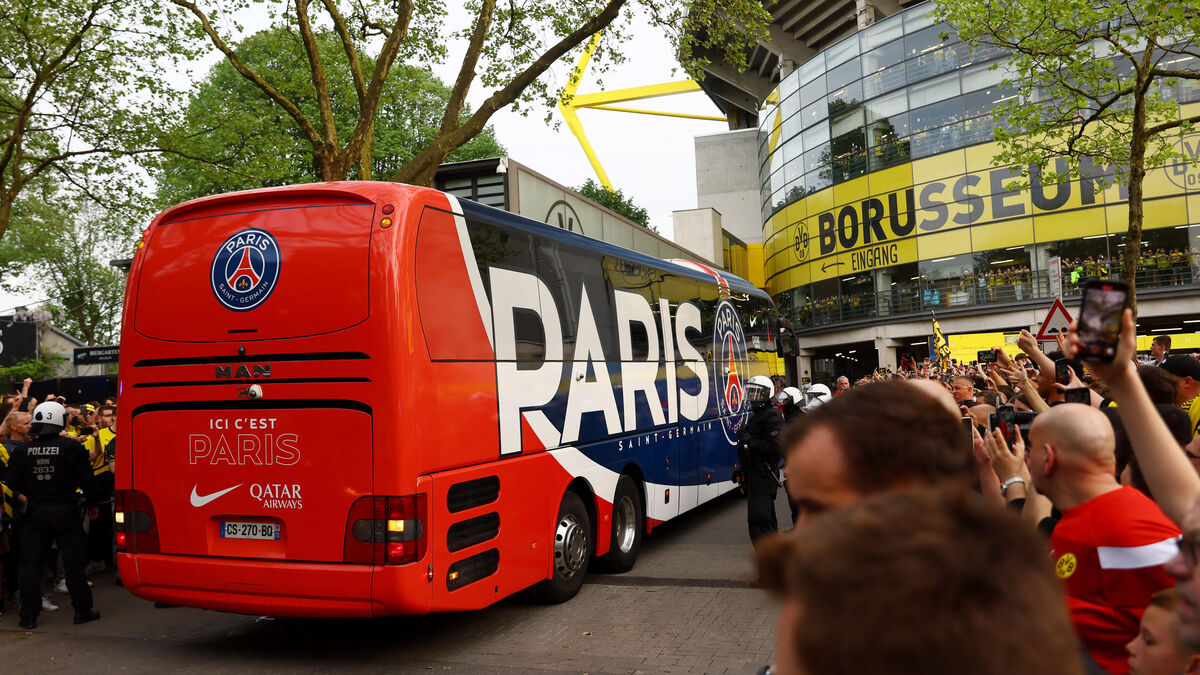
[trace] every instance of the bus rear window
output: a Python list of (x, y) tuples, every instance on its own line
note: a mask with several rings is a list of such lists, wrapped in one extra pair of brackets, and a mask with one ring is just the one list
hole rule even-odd
[(338, 204), (255, 210), (244, 202), (237, 205), (239, 212), (170, 222), (156, 228), (149, 243), (139, 277), (134, 329), (150, 338), (192, 342), (239, 341), (300, 337), (342, 330), (365, 320), (368, 315), (369, 244), (374, 206), (369, 204)]

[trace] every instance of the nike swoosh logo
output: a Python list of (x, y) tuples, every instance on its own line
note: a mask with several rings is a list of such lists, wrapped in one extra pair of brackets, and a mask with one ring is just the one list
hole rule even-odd
[(198, 508), (206, 505), (211, 502), (240, 487), (242, 483), (229, 488), (203, 496), (199, 495), (196, 488), (199, 486), (194, 486), (190, 496), (190, 502), (192, 506)]

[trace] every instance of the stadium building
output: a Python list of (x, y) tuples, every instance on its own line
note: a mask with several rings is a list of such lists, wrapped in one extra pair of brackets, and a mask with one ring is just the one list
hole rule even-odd
[[(1074, 314), (1082, 279), (1118, 275), (1127, 226), (1127, 196), (1123, 187), (1088, 178), (1044, 186), (1035, 176), (1028, 190), (1007, 189), (1013, 168), (994, 165), (992, 108), (1013, 93), (1001, 84), (1006, 75), (1002, 51), (969, 48), (931, 18), (932, 3), (913, 4), (789, 0), (764, 4), (774, 18), (770, 41), (753, 50), (750, 69), (742, 74), (715, 62), (701, 86), (730, 120), (730, 131), (696, 138), (698, 209), (675, 214), (676, 242), (716, 259), (716, 247), (744, 246), (749, 279), (768, 290), (800, 336), (797, 376), (825, 381), (833, 373), (855, 376), (896, 364), (903, 353), (926, 357), (933, 311), (960, 359), (974, 359), (974, 350), (1015, 340), (1018, 330), (1039, 324), (1053, 301), (1048, 277), (1052, 258), (1061, 261), (1064, 302)], [(1200, 280), (1200, 171), (1186, 163), (1149, 172), (1145, 180), (1143, 263), (1137, 272), (1141, 348), (1157, 333), (1173, 334), (1176, 350), (1200, 348), (1200, 313), (1194, 300)], [(1187, 115), (1200, 109), (1200, 86), (1184, 81), (1174, 91)], [(1188, 157), (1200, 154), (1200, 133), (1181, 138), (1177, 147)], [(1195, 58), (1184, 58), (1172, 68), (1200, 68)]]

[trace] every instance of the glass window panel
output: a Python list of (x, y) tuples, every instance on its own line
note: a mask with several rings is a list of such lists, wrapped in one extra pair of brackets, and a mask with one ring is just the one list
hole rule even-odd
[(796, 81), (801, 85), (806, 84), (819, 75), (824, 74), (825, 68), (824, 53), (820, 53), (801, 64), (796, 71)]
[(958, 74), (949, 74), (918, 85), (911, 86), (908, 93), (910, 106), (915, 109), (929, 104), (960, 96), (960, 86)]
[(787, 118), (799, 112), (800, 108), (800, 104), (799, 93), (797, 92), (783, 100), (781, 107), (783, 118)]
[(961, 69), (961, 88), (964, 93), (998, 85), (1006, 75), (1006, 70), (999, 67), (992, 69), (992, 64), (980, 64)]
[(800, 88), (800, 101), (802, 107), (806, 107), (824, 96), (827, 92), (824, 75), (822, 75)]
[(1032, 246), (1018, 246), (974, 254), (976, 273), (976, 297), (987, 302), (1011, 302), (1033, 298), (1032, 277), (1033, 267), (1030, 250)]
[(903, 18), (899, 15), (894, 15), (871, 26), (861, 33), (863, 51), (872, 49), (878, 46), (893, 42), (899, 43), (903, 32)]
[(941, 40), (941, 28), (937, 26), (930, 26), (929, 28), (909, 33), (904, 39), (906, 54), (908, 58), (915, 58), (923, 54), (927, 54), (943, 46), (947, 41)]
[[(804, 164), (806, 175), (811, 172), (821, 170), (827, 170), (830, 162), (830, 148), (829, 143), (824, 143), (804, 153)], [(806, 178), (806, 185), (812, 185), (812, 182)]]
[(829, 94), (828, 98), (829, 104), (830, 114), (837, 114), (847, 106), (852, 105), (858, 105), (863, 100), (862, 85), (861, 81), (856, 80), (852, 83), (842, 87), (838, 90)]
[(826, 63), (826, 68), (831, 71), (835, 67), (844, 63), (859, 54), (859, 48), (858, 35), (856, 33), (832, 46), (825, 51)]
[(806, 174), (804, 178), (806, 188), (809, 193), (814, 193), (832, 185), (829, 168), (823, 167)]
[(994, 141), (994, 130), (997, 125), (991, 117), (985, 116), (963, 121), (963, 141), (964, 145), (970, 145)]
[(919, 262), (918, 267), (922, 289), (922, 304), (923, 308), (961, 306), (974, 304), (976, 281), (973, 269), (974, 263), (972, 254), (968, 253), (959, 255)]
[(832, 173), (831, 177), (834, 183), (845, 181), (866, 174), (866, 149), (865, 130), (861, 127), (837, 136), (832, 139), (830, 145), (830, 165)]
[(918, 6), (904, 13), (904, 27), (906, 33), (913, 33), (929, 26), (933, 26), (936, 22), (932, 16), (933, 10), (933, 5), (918, 5)]
[(876, 315), (875, 298), (875, 284), (873, 272), (867, 272), (840, 278), (841, 304), (842, 316), (843, 320), (852, 320), (864, 318)]
[(836, 323), (839, 319), (838, 293), (839, 289), (839, 279), (835, 277), (814, 283), (810, 285), (812, 296), (811, 300), (813, 325), (822, 325)]
[(804, 124), (803, 115), (797, 115), (790, 118), (783, 123), (780, 137), (786, 139), (795, 137), (800, 131)]
[(795, 77), (785, 77), (780, 83), (777, 90), (781, 101), (782, 100), (798, 92), (800, 84), (799, 80)]
[(961, 47), (958, 53), (960, 62), (964, 64), (975, 63), (982, 63), (994, 60), (1005, 56), (1009, 51), (997, 45), (985, 44), (980, 44), (972, 49), (965, 46)]
[(902, 63), (905, 57), (904, 44), (900, 41), (896, 41), (868, 52), (861, 57), (862, 75), (867, 76)]
[(900, 88), (906, 84), (906, 73), (904, 64), (899, 64), (867, 76), (863, 80), (864, 97), (869, 98)]
[(847, 62), (832, 69), (827, 73), (826, 78), (828, 89), (835, 92), (845, 86), (859, 79), (861, 75), (861, 67), (857, 58), (854, 58)]
[(830, 134), (833, 136), (838, 136), (863, 127), (864, 123), (864, 112), (862, 108), (856, 108), (830, 119)]
[(804, 131), (801, 136), (803, 146), (806, 150), (814, 148), (829, 140), (829, 129), (827, 124), (820, 124), (809, 128)]
[(826, 97), (821, 97), (817, 101), (806, 107), (801, 111), (800, 122), (803, 127), (807, 128), (815, 124), (824, 119), (828, 116), (828, 106)]
[(795, 137), (781, 144), (776, 155), (781, 157), (781, 161), (785, 163), (802, 156), (802, 139), (799, 137)]
[(908, 108), (906, 92), (901, 91), (891, 95), (874, 99), (867, 102), (864, 107), (867, 109), (867, 121), (873, 121), (887, 117), (891, 117), (906, 112)]
[(933, 155), (948, 151), (963, 146), (962, 122), (952, 124), (917, 133), (911, 136), (912, 155), (914, 159)]
[(967, 118), (989, 115), (999, 102), (1014, 95), (1010, 90), (995, 86), (989, 88), (969, 93), (962, 97), (963, 115)]
[(918, 265), (914, 262), (876, 270), (878, 303), (881, 313), (888, 314), (898, 314), (921, 311), (921, 300)]

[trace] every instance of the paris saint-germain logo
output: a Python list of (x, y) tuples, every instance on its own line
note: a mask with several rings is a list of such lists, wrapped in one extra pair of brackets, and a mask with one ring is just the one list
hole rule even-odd
[(713, 357), (715, 364), (713, 375), (718, 411), (726, 438), (732, 445), (737, 441), (736, 433), (744, 419), (749, 406), (745, 402), (743, 376), (747, 366), (748, 352), (743, 329), (736, 310), (731, 302), (723, 300), (718, 305), (714, 316)]
[(234, 311), (245, 311), (253, 309), (266, 300), (277, 285), (280, 272), (280, 253), (278, 243), (270, 233), (261, 229), (247, 229), (230, 236), (219, 248), (213, 260), (211, 270), (211, 286), (215, 296), (222, 305)]

